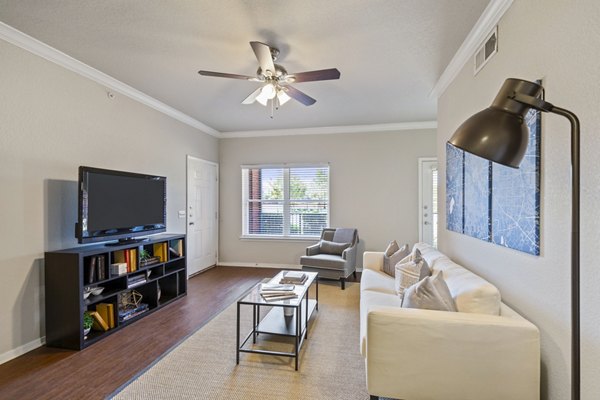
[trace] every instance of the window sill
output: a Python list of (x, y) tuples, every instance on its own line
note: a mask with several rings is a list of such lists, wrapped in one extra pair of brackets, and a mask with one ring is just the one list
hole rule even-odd
[(302, 237), (290, 236), (279, 236), (257, 235), (241, 235), (239, 240), (250, 241), (279, 241), (302, 242), (308, 242), (306, 241), (314, 242), (320, 240), (320, 236), (314, 236), (310, 237), (306, 236)]

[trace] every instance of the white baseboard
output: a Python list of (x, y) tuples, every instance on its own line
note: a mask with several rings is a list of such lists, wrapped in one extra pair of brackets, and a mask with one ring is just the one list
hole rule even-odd
[(22, 345), (14, 349), (8, 351), (0, 355), (0, 364), (2, 364), (35, 349), (44, 345), (45, 343), (45, 337), (42, 337)]
[(217, 264), (218, 266), (235, 267), (242, 267), (265, 268), (288, 269), (300, 269), (303, 267), (298, 264), (283, 264), (259, 263), (237, 262), (218, 262)]

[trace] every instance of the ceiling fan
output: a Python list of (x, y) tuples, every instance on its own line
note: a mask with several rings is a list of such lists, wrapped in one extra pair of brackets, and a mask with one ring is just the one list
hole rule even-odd
[(257, 41), (252, 41), (250, 44), (256, 56), (259, 63), (259, 67), (255, 76), (242, 75), (200, 70), (199, 74), (205, 76), (239, 79), (262, 83), (262, 85), (242, 101), (242, 104), (251, 104), (256, 101), (266, 107), (270, 102), (272, 108), (276, 109), (292, 98), (307, 106), (314, 104), (317, 100), (290, 85), (292, 83), (296, 83), (314, 81), (339, 79), (341, 73), (335, 68), (311, 71), (289, 74), (283, 66), (274, 63), (279, 53), (278, 49)]

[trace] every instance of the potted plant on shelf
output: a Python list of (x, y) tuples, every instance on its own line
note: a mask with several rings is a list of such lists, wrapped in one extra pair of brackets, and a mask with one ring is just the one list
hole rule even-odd
[(84, 336), (86, 336), (90, 331), (92, 327), (93, 323), (93, 319), (91, 315), (86, 311), (83, 316), (83, 320)]

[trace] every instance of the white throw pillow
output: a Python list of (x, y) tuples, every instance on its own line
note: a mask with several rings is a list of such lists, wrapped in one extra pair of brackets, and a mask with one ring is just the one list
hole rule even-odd
[(414, 259), (403, 263), (402, 261), (395, 265), (395, 289), (398, 295), (402, 298), (405, 290), (431, 274), (429, 267), (425, 261), (420, 255), (420, 253), (414, 255)]

